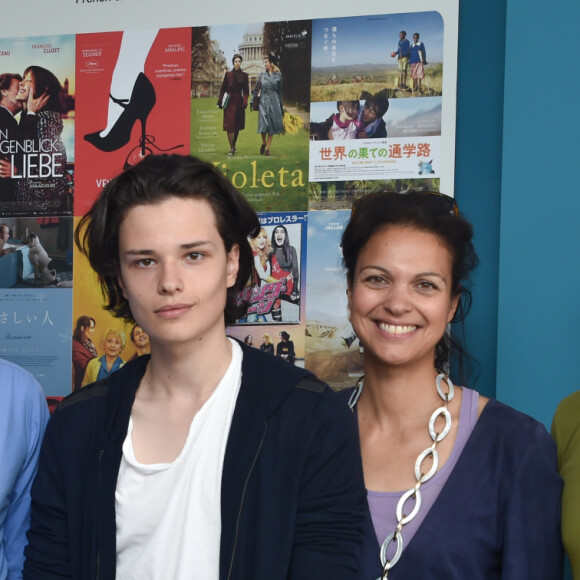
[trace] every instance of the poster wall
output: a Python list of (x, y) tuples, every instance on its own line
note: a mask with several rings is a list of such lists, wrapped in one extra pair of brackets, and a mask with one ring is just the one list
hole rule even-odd
[[(268, 20), (251, 22), (238, 12), (233, 20), (178, 1), (172, 14), (147, 0), (92, 3), (74, 0), (52, 36), (34, 34), (21, 37), (0, 28), (0, 233), (7, 232), (0, 242), (0, 356), (24, 366), (38, 378), (49, 397), (61, 397), (82, 386), (90, 361), (104, 357), (114, 341), (119, 365), (148, 351), (148, 337), (141, 327), (113, 318), (103, 308), (103, 299), (97, 278), (73, 244), (73, 228), (111, 178), (153, 153), (192, 154), (209, 162), (233, 182), (257, 211), (263, 229), (252, 244), (256, 271), (239, 298), (250, 300), (249, 314), (227, 329), (230, 335), (296, 365), (305, 366), (338, 389), (354, 384), (362, 372), (362, 348), (348, 321), (339, 241), (355, 199), (376, 190), (400, 192), (416, 187), (453, 194), (458, 3), (417, 1), (403, 7), (372, 2), (363, 14), (341, 8), (330, 15), (310, 5), (293, 14), (283, 6)], [(399, 46), (406, 39), (423, 47), (418, 56), (425, 71), (421, 80), (400, 65)], [(144, 9), (138, 27), (128, 15)]]

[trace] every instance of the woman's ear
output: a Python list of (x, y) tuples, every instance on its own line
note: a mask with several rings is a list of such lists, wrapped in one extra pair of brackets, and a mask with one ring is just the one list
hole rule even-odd
[(450, 323), (453, 319), (456, 313), (461, 297), (462, 295), (460, 290), (456, 295), (451, 298), (449, 314), (448, 316), (447, 323)]

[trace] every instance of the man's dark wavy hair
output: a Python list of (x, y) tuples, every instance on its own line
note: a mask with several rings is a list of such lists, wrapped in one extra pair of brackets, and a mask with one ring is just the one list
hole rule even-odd
[(255, 211), (231, 183), (210, 164), (192, 156), (168, 155), (152, 155), (146, 157), (137, 165), (120, 174), (107, 184), (90, 210), (80, 221), (75, 231), (75, 241), (80, 251), (86, 256), (98, 276), (107, 304), (104, 308), (116, 316), (130, 322), (134, 320), (129, 304), (118, 281), (120, 269), (119, 254), (119, 227), (132, 207), (159, 203), (171, 197), (198, 199), (204, 199), (210, 204), (214, 212), (218, 231), (228, 252), (236, 243), (239, 247), (239, 269), (235, 283), (228, 291), (225, 312), (225, 324), (231, 324), (244, 315), (248, 304), (235, 299), (252, 275), (253, 257), (248, 238), (257, 235), (261, 227)]

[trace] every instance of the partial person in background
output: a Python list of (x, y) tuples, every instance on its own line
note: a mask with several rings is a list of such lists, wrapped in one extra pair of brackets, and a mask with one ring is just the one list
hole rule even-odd
[(259, 151), (261, 155), (270, 156), (270, 151), (273, 135), (284, 133), (283, 114), (284, 116), (283, 103), (283, 89), (282, 74), (277, 65), (277, 58), (272, 54), (268, 54), (264, 60), (265, 70), (260, 75), (252, 93), (253, 104), (252, 109), (259, 112), (257, 132), (261, 134), (262, 144)]
[(359, 112), (359, 127), (357, 135), (357, 139), (378, 138), (387, 138), (387, 132), (386, 123), (383, 118), (389, 108), (389, 102), (387, 98), (379, 97), (367, 95), (363, 106)]
[(349, 101), (338, 101), (337, 104), (338, 113), (332, 115), (328, 138), (332, 140), (336, 140), (355, 139), (360, 128), (360, 121), (357, 119), (360, 111), (360, 102), (357, 100)]
[(446, 371), (452, 346), (457, 354), (460, 380), (463, 352), (455, 334), (447, 331), (449, 323), (462, 321), (470, 303), (469, 276), (477, 264), (472, 227), (460, 214), (454, 200), (439, 193), (413, 191), (403, 194), (380, 192), (358, 199), (342, 238), (343, 261), (347, 275), (347, 295), (353, 329), (364, 346), (364, 375), (353, 389), (342, 391), (357, 420), (370, 515), (371, 544), (363, 546), (360, 579), (420, 580), (562, 580), (563, 554), (560, 533), (561, 479), (556, 470), (556, 448), (545, 428), (532, 418), (466, 387), (454, 386)]
[[(18, 74), (4, 73), (0, 75), (0, 143), (7, 142), (1, 149), (8, 151), (11, 149), (10, 142), (18, 143), (19, 139), (18, 121), (15, 116), (22, 110), (23, 105), (17, 98), (20, 82), (23, 78)], [(10, 156), (6, 153), (0, 153), (0, 208), (2, 203), (6, 203), (13, 204), (16, 200), (16, 194), (17, 180), (10, 178), (11, 172)]]
[(296, 304), (299, 300), (299, 263), (295, 247), (290, 244), (288, 231), (285, 226), (279, 225), (274, 228), (271, 238), (271, 244), (272, 250), (270, 254), (270, 281), (284, 281), (284, 288), (279, 297), (274, 302), (271, 312), (272, 318), (274, 322), (282, 322), (282, 299)]
[(268, 354), (273, 355), (274, 355), (274, 346), (272, 342), (271, 336), (269, 333), (265, 333), (261, 335), (262, 341), (260, 345), (260, 350)]
[(426, 50), (423, 42), (419, 40), (419, 33), (413, 33), (413, 42), (411, 46), (410, 59), (411, 73), (411, 77), (413, 81), (413, 92), (422, 93), (422, 80), (424, 77), (424, 67), (427, 63), (426, 58)]
[(96, 359), (98, 356), (97, 350), (93, 342), (96, 323), (94, 318), (86, 315), (81, 315), (77, 320), (75, 329), (73, 334), (72, 349), (72, 361), (74, 373), (73, 384), (73, 391), (80, 390), (87, 366), (92, 359)]
[(276, 351), (276, 355), (280, 357), (284, 360), (292, 364), (294, 364), (296, 356), (293, 341), (289, 341), (290, 337), (289, 332), (283, 331), (279, 334), (281, 341), (277, 344)]
[(271, 267), (269, 259), (272, 248), (266, 231), (264, 228), (260, 228), (258, 235), (250, 239), (250, 244), (254, 258), (254, 267), (255, 275), (253, 278), (252, 283), (257, 286), (261, 286), (265, 283), (273, 281), (270, 277)]
[[(242, 61), (242, 56), (236, 53), (232, 59), (233, 69), (225, 73), (218, 97), (218, 107), (223, 108), (223, 130), (227, 132), (230, 149), (228, 156), (233, 156), (236, 152), (236, 145), (240, 130), (245, 130), (245, 111), (248, 105), (249, 91), (249, 79), (247, 74), (241, 69)], [(227, 102), (224, 101), (224, 97), (227, 93)]]
[(399, 34), (399, 40), (397, 50), (391, 53), (391, 58), (398, 57), (399, 79), (398, 89), (408, 89), (407, 84), (406, 86), (410, 54), (410, 43), (406, 36), (406, 31), (402, 30)]
[(125, 362), (120, 355), (126, 344), (126, 338), (124, 334), (118, 330), (111, 328), (106, 331), (102, 339), (102, 344), (105, 354), (97, 359), (93, 359), (88, 363), (81, 386), (84, 387), (94, 382), (108, 377), (123, 366)]
[[(41, 208), (49, 207), (57, 216), (59, 210), (69, 211), (69, 183), (67, 171), (67, 153), (61, 137), (63, 130), (62, 109), (60, 98), (62, 88), (58, 78), (50, 71), (40, 66), (30, 66), (24, 71), (17, 99), (23, 103), (20, 126), (20, 138), (34, 141), (42, 146), (43, 152), (48, 142), (50, 146), (50, 154), (52, 159), (50, 176), (43, 177), (28, 177), (18, 180), (18, 190), (17, 197), (18, 203)], [(36, 110), (35, 123), (24, 125), (23, 120), (29, 118), (29, 103), (39, 99), (45, 97), (41, 107)]]
[(254, 347), (252, 335), (247, 335), (244, 340), (244, 344), (249, 347)]
[(561, 401), (557, 408), (552, 424), (551, 431), (558, 447), (558, 470), (564, 481), (564, 486), (562, 498), (562, 537), (565, 549), (571, 564), (574, 579), (580, 579), (580, 391), (576, 391)]
[(22, 578), (22, 570), (24, 559), (24, 548), (27, 542), (26, 538), (30, 517), (30, 491), (36, 470), (45, 427), (49, 416), (46, 400), (41, 386), (26, 370), (0, 358), (0, 580), (17, 580)]
[(0, 223), (0, 257), (13, 252), (15, 249), (6, 247), (10, 236), (9, 230), (9, 226), (4, 223)]
[(150, 342), (149, 337), (141, 327), (137, 324), (135, 324), (132, 329), (130, 334), (130, 338), (137, 350), (137, 351), (130, 360), (133, 360), (141, 356), (146, 354), (150, 354)]

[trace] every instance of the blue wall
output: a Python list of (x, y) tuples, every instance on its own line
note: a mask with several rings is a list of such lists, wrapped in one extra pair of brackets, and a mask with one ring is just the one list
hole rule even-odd
[(578, 109), (580, 90), (578, 58), (572, 45), (580, 23), (580, 3), (576, 0), (557, 0), (549, 5), (531, 3), (524, 0), (509, 0), (507, 14), (502, 187), (500, 238), (497, 383), (497, 394), (499, 398), (549, 424), (558, 401), (580, 387), (580, 189), (578, 171), (580, 164), (580, 114)]
[[(469, 351), (482, 363), (477, 389), (541, 420), (549, 428), (557, 403), (568, 394), (580, 388), (580, 179), (578, 175), (580, 167), (580, 71), (575, 46), (580, 20), (579, 0), (556, 0), (548, 5), (527, 0), (490, 0), (486, 3), (460, 0), (457, 143), (455, 192), (460, 208), (474, 224), (481, 263), (473, 291), (474, 305), (466, 324)], [(568, 562), (565, 578), (572, 579)]]
[(499, 231), (501, 192), (501, 168), (505, 26), (505, 0), (488, 0), (488, 2), (460, 2), (459, 26), (455, 195), (460, 209), (474, 225), (476, 248), (481, 262), (473, 279), (473, 302), (471, 311), (465, 322), (466, 344), (468, 352), (480, 363), (470, 384), (487, 396), (496, 396), (496, 352), (498, 296)]
[(522, 0), (491, 0), (484, 4), (462, 0), (460, 7), (457, 150), (456, 159), (456, 194), (460, 207), (474, 224), (481, 263), (475, 280), (474, 305), (467, 323), (468, 347), (481, 364), (481, 373), (476, 385), (483, 394), (495, 394), (501, 400), (541, 420), (548, 428), (558, 401), (580, 387), (580, 224), (580, 177), (580, 135), (580, 70), (574, 44), (580, 19), (580, 3), (576, 0), (557, 0), (548, 7)]

